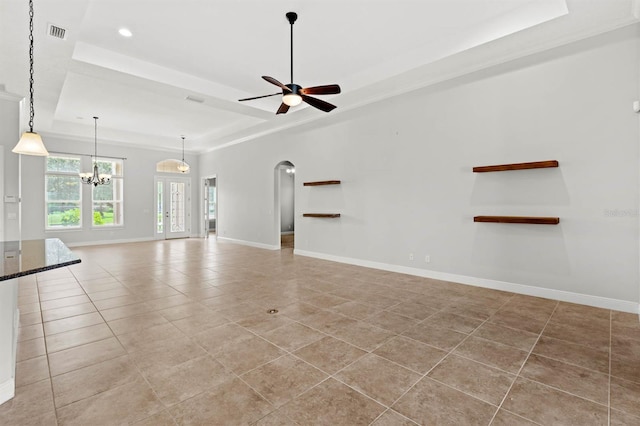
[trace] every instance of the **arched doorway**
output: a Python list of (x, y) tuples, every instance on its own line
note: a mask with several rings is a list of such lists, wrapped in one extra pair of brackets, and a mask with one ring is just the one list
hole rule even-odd
[(289, 161), (282, 161), (276, 165), (274, 178), (275, 188), (275, 205), (274, 207), (276, 223), (277, 240), (281, 249), (293, 249), (294, 245), (295, 225), (295, 166)]

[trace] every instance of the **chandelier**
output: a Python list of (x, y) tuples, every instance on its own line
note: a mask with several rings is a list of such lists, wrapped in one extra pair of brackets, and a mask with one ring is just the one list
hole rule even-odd
[(97, 123), (98, 117), (93, 117), (95, 122), (95, 134), (94, 141), (95, 145), (94, 158), (94, 163), (93, 172), (79, 174), (82, 182), (86, 184), (93, 185), (96, 187), (99, 185), (109, 185), (111, 182), (111, 175), (107, 174), (99, 174), (98, 169), (97, 158)]
[(33, 131), (34, 109), (34, 56), (33, 21), (34, 15), (33, 0), (29, 0), (29, 5), (29, 53), (30, 75), (29, 81), (30, 99), (30, 104), (29, 131), (25, 131), (16, 145), (11, 151), (18, 154), (41, 156), (48, 156), (49, 154), (43, 143), (41, 136), (37, 133)]
[(184, 160), (184, 143), (185, 137), (181, 135), (182, 141), (182, 158), (181, 162), (177, 167), (177, 168), (181, 173), (185, 173), (189, 171), (190, 167)]

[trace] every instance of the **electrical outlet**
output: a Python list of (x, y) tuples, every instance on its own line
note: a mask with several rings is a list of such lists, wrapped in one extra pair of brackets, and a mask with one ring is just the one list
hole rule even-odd
[(409, 260), (412, 261), (414, 260), (414, 255), (413, 253), (409, 253)]
[(430, 263), (430, 255), (426, 255), (425, 257), (425, 261), (426, 263)]

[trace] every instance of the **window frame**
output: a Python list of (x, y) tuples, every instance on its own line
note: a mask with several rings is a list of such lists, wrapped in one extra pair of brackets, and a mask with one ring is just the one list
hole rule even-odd
[[(72, 231), (83, 230), (83, 198), (82, 183), (79, 184), (79, 200), (61, 200), (49, 201), (49, 192), (47, 191), (48, 177), (50, 176), (67, 177), (73, 177), (79, 179), (79, 171), (75, 171), (71, 172), (67, 171), (50, 171), (48, 168), (48, 158), (58, 158), (78, 160), (80, 171), (82, 168), (82, 158), (80, 155), (51, 153), (44, 162), (44, 211), (45, 231), (50, 232)], [(49, 203), (74, 203), (78, 205), (79, 217), (78, 225), (72, 226), (51, 226), (49, 223)]]
[[(120, 174), (113, 174), (112, 173), (110, 187), (118, 182), (120, 186), (120, 199), (102, 200), (97, 200), (94, 198), (95, 190), (102, 185), (91, 186), (91, 196), (90, 215), (91, 229), (94, 230), (106, 229), (123, 228), (125, 223), (124, 206), (124, 159), (101, 157), (96, 158), (92, 158), (92, 169), (93, 167), (94, 161), (99, 162), (119, 163), (120, 169), (121, 170)], [(116, 211), (116, 204), (118, 204), (120, 209), (120, 222), (116, 224), (95, 224), (94, 215), (94, 208), (96, 204), (105, 204), (111, 202), (114, 206), (114, 211)]]

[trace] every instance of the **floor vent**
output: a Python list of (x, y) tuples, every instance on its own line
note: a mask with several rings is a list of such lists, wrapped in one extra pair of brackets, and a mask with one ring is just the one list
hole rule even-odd
[(52, 24), (48, 24), (48, 32), (49, 36), (63, 40), (67, 39), (66, 38), (66, 30), (63, 28), (56, 26)]

